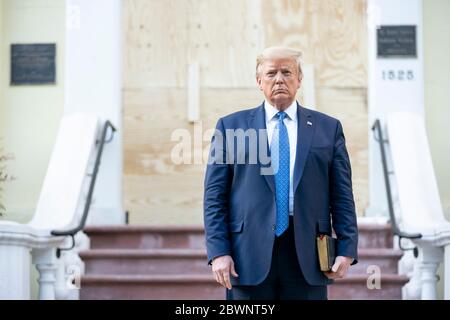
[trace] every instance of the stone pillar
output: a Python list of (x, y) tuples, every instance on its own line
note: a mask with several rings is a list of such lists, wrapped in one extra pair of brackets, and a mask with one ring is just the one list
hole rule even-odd
[(11, 299), (18, 300), (30, 300), (30, 248), (26, 246), (18, 244), (1, 243), (0, 248), (0, 300), (7, 300)]
[[(412, 111), (424, 115), (424, 90), (423, 67), (422, 32), (422, 0), (368, 0), (368, 72), (369, 80), (368, 84), (369, 132), (369, 206), (366, 211), (366, 216), (388, 216), (386, 193), (381, 161), (379, 146), (373, 138), (371, 127), (378, 117), (383, 125), (387, 113), (395, 111)], [(405, 36), (400, 33), (410, 30), (415, 28), (415, 37), (410, 34)], [(405, 27), (404, 31), (393, 29), (385, 29), (390, 26), (401, 26)], [(405, 45), (403, 41), (414, 41), (415, 38), (415, 44)], [(394, 45), (388, 45), (388, 41), (398, 42)]]
[(66, 18), (65, 94), (65, 100), (64, 113), (91, 112), (111, 121), (117, 128), (113, 141), (105, 146), (90, 212), (87, 224), (124, 224), (125, 218), (122, 201), (122, 86), (121, 69), (122, 61), (121, 57), (122, 35), (121, 20), (122, 0), (66, 0), (67, 13)]
[(421, 293), (421, 300), (437, 300), (437, 280), (438, 282), (437, 270), (439, 265), (442, 261), (443, 256), (443, 252), (442, 247), (438, 247), (426, 244), (419, 244), (420, 255)]
[(55, 293), (56, 273), (56, 269), (57, 269), (56, 265), (44, 263), (37, 263), (36, 267), (39, 273), (39, 279), (38, 277), (39, 287), (39, 300), (55, 300)]
[(32, 253), (33, 259), (33, 263), (40, 274), (38, 279), (39, 285), (39, 300), (55, 300), (55, 291), (56, 279), (57, 265), (56, 248), (52, 247), (45, 248), (33, 249)]
[(447, 244), (444, 248), (444, 282), (445, 280), (444, 289), (444, 299), (446, 300), (450, 300), (450, 244)]

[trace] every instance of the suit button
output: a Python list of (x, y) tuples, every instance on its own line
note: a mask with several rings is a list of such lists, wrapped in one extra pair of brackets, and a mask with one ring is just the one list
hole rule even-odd
[(272, 227), (272, 230), (275, 231), (276, 226), (275, 223)]

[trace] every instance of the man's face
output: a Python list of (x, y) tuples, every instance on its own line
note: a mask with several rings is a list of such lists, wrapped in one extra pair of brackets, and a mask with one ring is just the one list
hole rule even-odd
[(257, 76), (257, 82), (260, 89), (264, 94), (266, 99), (274, 106), (281, 110), (287, 109), (295, 99), (297, 90), (300, 88), (301, 80), (299, 77), (299, 72), (297, 64), (295, 60), (290, 58), (266, 59), (261, 66), (259, 74)]

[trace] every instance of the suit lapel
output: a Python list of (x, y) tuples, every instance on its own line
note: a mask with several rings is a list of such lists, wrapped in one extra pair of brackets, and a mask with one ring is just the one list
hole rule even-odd
[[(313, 115), (306, 109), (297, 104), (297, 118), (298, 122), (297, 133), (297, 140), (296, 157), (294, 169), (293, 185), (294, 195), (302, 176), (310, 148), (315, 127)], [(254, 110), (248, 118), (248, 124), (249, 128), (254, 128), (257, 132), (258, 146), (264, 145), (266, 148), (266, 155), (270, 156), (270, 152), (267, 135), (265, 116), (264, 103)], [(272, 192), (275, 193), (275, 183), (273, 174), (263, 175)], [(262, 164), (258, 156), (258, 163), (261, 168), (270, 168), (270, 163), (266, 164)], [(260, 134), (260, 129), (264, 129), (265, 135)], [(260, 139), (265, 139), (265, 143), (260, 141)]]
[[(264, 101), (263, 104), (254, 110), (248, 119), (248, 124), (249, 128), (255, 128), (256, 132), (258, 144), (258, 150), (262, 146), (266, 148), (266, 156), (270, 157), (270, 151), (268, 142), (266, 125), (265, 116)], [(263, 176), (273, 193), (275, 193), (275, 185), (274, 178), (273, 174), (267, 174)], [(262, 164), (260, 160), (260, 153), (258, 152), (258, 163), (260, 166), (260, 172), (264, 172), (261, 169), (270, 167), (270, 162), (266, 164)], [(266, 141), (260, 141), (260, 139), (264, 139)], [(260, 132), (261, 128), (264, 131)]]
[(302, 176), (310, 148), (315, 126), (314, 120), (312, 114), (306, 109), (297, 104), (297, 118), (298, 122), (297, 135), (297, 140), (296, 157), (294, 169), (294, 176), (293, 185), (294, 195)]

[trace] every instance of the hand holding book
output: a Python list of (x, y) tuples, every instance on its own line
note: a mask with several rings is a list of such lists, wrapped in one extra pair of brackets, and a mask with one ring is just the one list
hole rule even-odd
[(346, 276), (348, 269), (350, 266), (354, 258), (342, 256), (337, 256), (330, 272), (324, 272), (326, 276), (330, 279), (334, 279), (343, 278)]
[(336, 258), (336, 253), (337, 239), (327, 235), (322, 234), (317, 237), (317, 244), (319, 260), (321, 271), (323, 271), (328, 278), (333, 279), (342, 278), (346, 275), (347, 271), (353, 260), (354, 259), (350, 257), (338, 256)]

